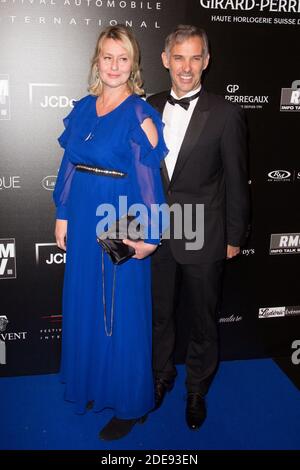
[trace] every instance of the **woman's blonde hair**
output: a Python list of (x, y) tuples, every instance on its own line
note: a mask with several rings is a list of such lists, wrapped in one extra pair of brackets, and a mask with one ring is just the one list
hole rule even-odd
[(140, 66), (140, 53), (139, 46), (131, 30), (123, 25), (120, 24), (108, 27), (102, 31), (98, 39), (96, 49), (92, 61), (89, 82), (89, 87), (88, 91), (95, 96), (99, 96), (102, 92), (103, 84), (98, 71), (98, 62), (100, 53), (105, 39), (112, 39), (121, 42), (123, 46), (127, 51), (132, 61), (132, 68), (130, 76), (128, 80), (128, 86), (132, 93), (143, 95), (144, 91), (142, 88), (142, 82)]

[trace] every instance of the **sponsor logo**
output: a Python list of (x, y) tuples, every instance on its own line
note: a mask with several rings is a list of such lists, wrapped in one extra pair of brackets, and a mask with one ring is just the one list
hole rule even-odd
[(219, 323), (229, 323), (238, 322), (242, 321), (243, 317), (240, 315), (236, 315), (232, 314), (232, 315), (226, 317), (222, 317), (219, 319)]
[(11, 116), (10, 115), (10, 103), (9, 82), (9, 77), (8, 75), (0, 74), (0, 120), (10, 120)]
[[(160, 29), (159, 19), (164, 6), (163, 2), (157, 1), (117, 0), (19, 0), (0, 0), (0, 5), (11, 3), (11, 9), (13, 14), (1, 15), (1, 25), (8, 24), (17, 29), (20, 24), (30, 25), (41, 28), (48, 28), (53, 25), (56, 33), (58, 28), (65, 28), (68, 26), (73, 29), (77, 27), (92, 28), (100, 28), (117, 25), (120, 21), (120, 14), (123, 19), (122, 23), (131, 28), (144, 30), (155, 29)], [(22, 15), (22, 7), (25, 11)], [(19, 4), (16, 10), (16, 4)], [(130, 12), (134, 12), (133, 16)], [(150, 17), (148, 13), (152, 13)]]
[(270, 255), (293, 254), (300, 254), (300, 233), (286, 233), (284, 234), (271, 234), (270, 245)]
[[(5, 365), (6, 363), (6, 347), (5, 342), (0, 339), (0, 365)], [(5, 315), (1, 315), (0, 318), (0, 333), (1, 335), (4, 331), (5, 332), (8, 322), (9, 322), (6, 316)]]
[(59, 90), (64, 84), (52, 83), (29, 83), (29, 101), (31, 105), (43, 108), (64, 108), (73, 107), (73, 99), (70, 98), (64, 95), (59, 94)]
[(294, 183), (300, 181), (300, 171), (296, 170), (284, 170), (280, 169), (282, 170), (273, 170), (269, 172), (268, 173), (267, 177), (268, 175), (267, 181), (270, 182), (290, 182)]
[(6, 354), (6, 342), (9, 341), (14, 341), (25, 340), (27, 332), (23, 331), (24, 332), (6, 332), (6, 329), (9, 322), (6, 316), (7, 315), (0, 315), (0, 365), (6, 365), (7, 361)]
[(225, 99), (232, 102), (239, 104), (242, 108), (249, 109), (262, 109), (264, 104), (269, 104), (269, 95), (247, 95), (237, 94), (240, 88), (238, 84), (228, 84), (226, 88), (226, 92), (230, 94), (225, 94)]
[(267, 307), (265, 308), (259, 308), (259, 312), (258, 317), (261, 318), (280, 317), (286, 316), (285, 315), (285, 307)]
[(54, 190), (57, 178), (58, 177), (54, 175), (50, 175), (45, 177), (44, 177), (42, 181), (41, 182), (42, 187), (46, 190), (52, 191)]
[(299, 316), (300, 314), (300, 306), (289, 306), (287, 307), (286, 308), (285, 315), (288, 316)]
[(44, 329), (40, 329), (40, 333), (39, 331), (41, 341), (47, 341), (60, 340), (61, 338), (62, 328), (46, 328)]
[(300, 306), (282, 306), (278, 307), (267, 307), (259, 308), (259, 315), (258, 313), (259, 318), (283, 317), (296, 316), (300, 316)]
[(287, 2), (282, 3), (277, 1), (263, 0), (199, 0), (200, 4), (203, 8), (216, 9), (225, 9), (247, 11), (255, 9), (260, 11), (281, 12), (299, 12), (298, 8), (297, 3)]
[(19, 189), (21, 188), (20, 183), (20, 176), (0, 176), (0, 192), (1, 190), (12, 189)]
[(282, 88), (281, 92), (280, 111), (289, 112), (299, 112), (300, 110), (300, 80), (296, 80), (291, 83), (291, 88)]
[(268, 181), (291, 181), (291, 177), (292, 173), (290, 171), (284, 170), (273, 170), (268, 173)]
[(17, 277), (16, 272), (16, 258), (15, 239), (0, 239), (0, 279), (14, 279)]
[(53, 264), (58, 265), (65, 264), (66, 260), (66, 253), (61, 250), (57, 247), (56, 243), (35, 243), (36, 265), (51, 265)]
[[(59, 340), (61, 339), (62, 327), (61, 329), (62, 315), (60, 314), (55, 314), (51, 315), (46, 315), (42, 316), (42, 319), (46, 321), (50, 324), (47, 328), (41, 328), (39, 331), (40, 340), (43, 341), (48, 341)], [(54, 324), (59, 324), (57, 325)]]
[(255, 254), (255, 249), (253, 248), (246, 248), (248, 249), (244, 248), (246, 249), (241, 249), (241, 255), (246, 256), (250, 256)]
[(1, 333), (5, 331), (8, 323), (9, 323), (9, 322), (6, 316), (5, 315), (1, 315), (0, 318), (0, 331)]

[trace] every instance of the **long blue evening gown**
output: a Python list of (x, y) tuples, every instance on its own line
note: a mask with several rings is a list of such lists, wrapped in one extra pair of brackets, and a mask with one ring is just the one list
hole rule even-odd
[[(118, 418), (127, 419), (140, 417), (153, 408), (153, 393), (151, 333), (151, 288), (150, 257), (143, 260), (131, 259), (116, 268), (116, 274), (114, 316), (111, 323), (111, 311), (113, 276), (113, 265), (108, 256), (104, 255), (106, 326), (108, 330), (112, 327), (112, 336), (106, 336), (102, 289), (101, 248), (96, 239), (96, 226), (100, 219), (95, 212), (101, 203), (111, 203), (118, 209), (119, 196), (128, 196), (128, 206), (134, 203), (161, 204), (164, 200), (159, 168), (161, 159), (168, 153), (163, 139), (161, 120), (157, 112), (137, 95), (131, 95), (110, 113), (99, 117), (96, 112), (96, 97), (88, 95), (76, 103), (73, 109), (64, 121), (65, 130), (58, 140), (65, 150), (54, 193), (58, 219), (68, 219), (67, 242), (67, 258), (64, 282), (63, 301), (63, 328), (61, 376), (66, 385), (65, 399), (76, 404), (76, 412), (84, 413), (88, 401), (93, 400), (95, 412), (110, 407)], [(76, 170), (76, 163), (122, 171), (128, 175), (124, 178), (101, 176)], [(159, 136), (158, 144), (154, 149), (140, 126), (143, 120), (150, 117), (156, 125)], [(147, 242), (158, 243), (159, 239), (148, 238)], [(126, 211), (117, 215), (122, 216)]]

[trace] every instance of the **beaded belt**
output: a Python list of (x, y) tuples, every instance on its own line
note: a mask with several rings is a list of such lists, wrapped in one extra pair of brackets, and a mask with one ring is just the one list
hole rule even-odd
[(82, 164), (77, 164), (76, 166), (76, 170), (84, 172), (92, 173), (98, 175), (105, 176), (109, 176), (117, 178), (123, 178), (127, 176), (127, 173), (122, 172), (117, 170), (111, 170), (99, 167), (94, 167)]

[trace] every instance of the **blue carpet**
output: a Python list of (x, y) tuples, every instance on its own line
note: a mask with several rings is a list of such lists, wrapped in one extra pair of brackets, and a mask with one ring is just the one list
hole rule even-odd
[(15, 450), (39, 449), (44, 450), (64, 449), (101, 450), (148, 450), (152, 449), (187, 450), (224, 450), (253, 450), (266, 449), (291, 450), (300, 449), (300, 393), (271, 359), (222, 362), (207, 399), (208, 417), (202, 428), (197, 432), (190, 431), (186, 426), (184, 418), (185, 397), (184, 376), (184, 366), (179, 366), (176, 384), (172, 392), (168, 394), (162, 408), (151, 414), (143, 425), (136, 425), (131, 433), (122, 440), (107, 443), (99, 440), (97, 436), (99, 431), (112, 415), (109, 411), (98, 413), (88, 412), (84, 415), (76, 415), (73, 411), (73, 405), (63, 401), (63, 385), (59, 383), (58, 375), (29, 376), (0, 379), (1, 398), (0, 403), (1, 428), (0, 433), (0, 449)]

